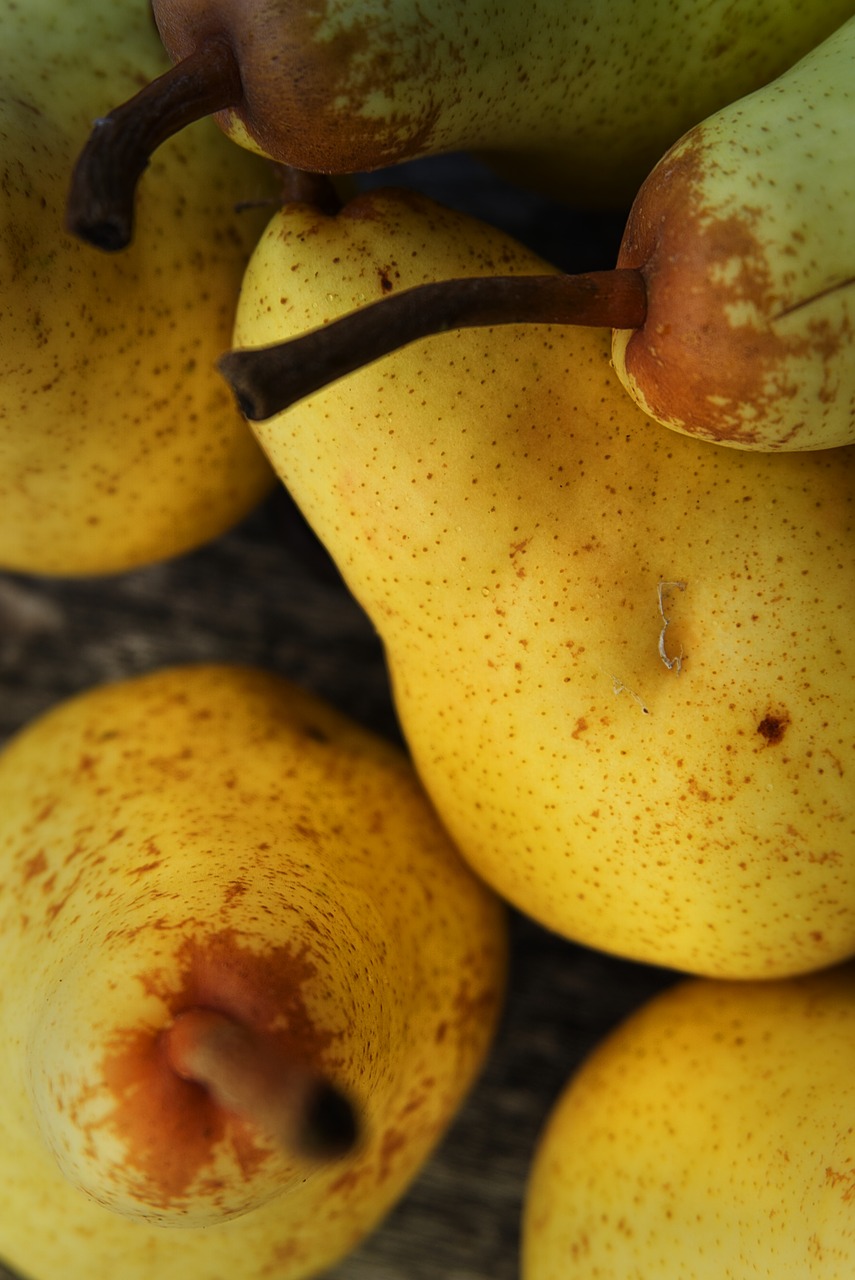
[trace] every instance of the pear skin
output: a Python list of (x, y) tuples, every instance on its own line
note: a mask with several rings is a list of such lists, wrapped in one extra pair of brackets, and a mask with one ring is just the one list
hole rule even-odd
[(647, 0), (642, 10), (633, 0), (617, 0), (606, 11), (594, 3), (534, 0), (524, 8), (505, 0), (468, 0), (467, 5), (437, 2), (428, 16), (414, 0), (326, 0), (309, 8), (295, 0), (274, 4), (228, 0), (154, 0), (153, 12), (166, 49), (176, 65), (211, 40), (229, 45), (240, 71), (242, 98), (217, 115), (225, 130), (240, 144), (303, 169), (341, 173), (375, 170), (417, 156), (472, 149), (498, 154), (500, 164), (527, 181), (587, 201), (621, 204), (630, 199), (650, 167), (690, 125), (785, 70), (851, 15), (851, 0), (825, 0), (823, 7), (790, 0), (751, 0), (736, 11), (729, 0)]
[(103, 95), (129, 93), (168, 64), (145, 4), (130, 0), (67, 6), (47, 0), (1, 1), (2, 85), (0, 92), (0, 155), (4, 177), (0, 232), (0, 568), (31, 573), (71, 575), (117, 572), (183, 553), (223, 533), (256, 505), (274, 483), (269, 467), (213, 369), (215, 360), (229, 340), (241, 274), (270, 208), (237, 208), (271, 198), (274, 188), (265, 164), (230, 144), (211, 122), (203, 122), (166, 144), (151, 163), (143, 194), (146, 240), (121, 257), (97, 255), (66, 232), (63, 223), (66, 192), (74, 156), (103, 108)]
[(855, 17), (773, 83), (722, 110), (692, 130), (657, 164), (632, 205), (617, 265), (641, 270), (647, 285), (648, 315), (642, 328), (615, 332), (612, 355), (619, 378), (642, 408), (667, 427), (740, 448), (782, 450), (826, 448), (855, 443), (855, 95)]
[(679, 984), (638, 1011), (595, 1049), (555, 1103), (536, 1150), (525, 1199), (521, 1274), (524, 1280), (566, 1280), (570, 1275), (604, 1280), (741, 1280), (749, 1275), (788, 1280), (841, 1280), (855, 1271), (855, 1227), (852, 1204), (855, 1181), (855, 1086), (851, 1067), (855, 1053), (855, 968), (850, 964), (822, 973), (774, 983), (732, 983), (697, 980)]
[[(641, 961), (716, 977), (778, 977), (824, 967), (855, 953), (855, 554), (855, 448), (777, 455), (732, 450), (652, 427), (649, 418), (629, 399), (610, 365), (607, 333), (566, 327), (512, 326), (452, 331), (409, 346), (254, 427), (272, 463), (332, 554), (384, 641), (399, 716), (420, 775), (458, 847), (479, 874), (520, 910), (572, 940)], [(544, 273), (549, 267), (510, 237), (418, 196), (381, 191), (358, 198), (334, 218), (299, 204), (276, 214), (250, 261), (238, 308), (235, 348), (275, 344), (402, 288), (457, 276)]]
[[(273, 1274), (286, 1280), (318, 1273), (354, 1247), (400, 1197), (450, 1123), (490, 1048), (505, 985), (505, 908), (458, 857), (403, 753), (267, 671), (226, 665), (170, 668), (94, 689), (62, 703), (16, 735), (0, 757), (0, 856), (4, 870), (0, 928), (3, 1103), (0, 1112), (0, 1257), (32, 1279), (121, 1275), (129, 1280), (257, 1280)], [(298, 1135), (340, 1145), (341, 1124), (328, 1105), (331, 1089), (357, 1116), (357, 1143), (335, 1158), (316, 1159)]]
[[(155, 20), (175, 68), (131, 100), (102, 99), (107, 127), (99, 126), (85, 148), (84, 169), (99, 172), (101, 189), (114, 191), (108, 239), (121, 224), (125, 244), (133, 232), (133, 187), (151, 150), (169, 130), (211, 113), (236, 143), (296, 168), (343, 175), (385, 168), (401, 161), (455, 151), (477, 151), (513, 181), (582, 206), (626, 208), (663, 152), (695, 123), (780, 74), (852, 15), (851, 0), (744, 0), (738, 7), (730, 0), (618, 0), (607, 6), (583, 0), (533, 0), (523, 8), (513, 0), (438, 0), (428, 12), (413, 0), (323, 0), (308, 6), (299, 0), (153, 0)], [(78, 232), (98, 244), (104, 227), (99, 216), (74, 196)]]

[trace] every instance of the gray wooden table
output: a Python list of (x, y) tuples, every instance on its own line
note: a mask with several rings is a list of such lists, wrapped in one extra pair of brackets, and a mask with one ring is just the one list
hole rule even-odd
[[(248, 662), (271, 668), (319, 693), (362, 722), (391, 737), (399, 736), (379, 644), (371, 627), (283, 491), (276, 493), (239, 528), (200, 550), (172, 562), (104, 579), (63, 581), (0, 573), (0, 741), (61, 698), (108, 679), (125, 677), (171, 663), (200, 660)], [(511, 1280), (518, 1275), (519, 1221), (529, 1164), (540, 1127), (564, 1082), (594, 1044), (622, 1017), (673, 979), (673, 975), (623, 962), (560, 940), (511, 912), (513, 950), (509, 998), (492, 1057), (456, 1123), (411, 1190), (370, 1240), (327, 1275), (333, 1280)], [(398, 178), (502, 225), (566, 269), (581, 270), (612, 266), (623, 218), (570, 217), (565, 211), (516, 193), (466, 162), (451, 160), (409, 167)]]

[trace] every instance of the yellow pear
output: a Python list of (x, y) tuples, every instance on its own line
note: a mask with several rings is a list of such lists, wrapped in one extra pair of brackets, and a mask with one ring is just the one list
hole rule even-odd
[(819, 974), (772, 983), (729, 983), (698, 979), (680, 984), (638, 1011), (595, 1049), (556, 1102), (537, 1147), (525, 1200), (521, 1275), (526, 1280), (744, 1280), (747, 1276), (776, 1280), (841, 1280), (855, 1273), (855, 1075), (855, 968), (850, 964)]
[[(255, 426), (270, 460), (332, 554), (384, 640), (398, 711), (420, 775), (456, 843), (481, 876), (521, 910), (571, 939), (634, 959), (719, 977), (772, 977), (819, 968), (855, 953), (855, 518), (855, 448), (788, 454), (752, 454), (655, 429), (625, 393), (609, 363), (606, 331), (519, 325), (454, 331), (408, 346)], [(366, 193), (332, 217), (303, 203), (277, 213), (249, 262), (234, 333), (236, 349), (220, 365), (250, 412), (254, 381), (276, 380), (282, 341), (395, 291), (454, 276), (543, 274), (547, 265), (503, 234), (414, 195)]]
[(139, 0), (63, 5), (52, 0), (0, 1), (0, 158), (4, 175), (0, 225), (0, 568), (47, 574), (86, 574), (119, 571), (178, 554), (217, 536), (244, 516), (271, 487), (271, 471), (212, 367), (229, 339), (241, 273), (270, 209), (238, 210), (238, 204), (269, 197), (273, 189), (265, 164), (228, 143), (211, 122), (203, 122), (166, 145), (152, 163), (144, 194), (147, 227), (145, 241), (120, 258), (94, 254), (64, 230), (65, 197), (74, 157), (100, 111), (105, 92), (127, 93), (164, 67), (165, 57), (146, 5)]
[(0, 952), (5, 978), (0, 995), (3, 1095), (0, 1105), (0, 1257), (33, 1280), (120, 1275), (127, 1280), (257, 1280), (274, 1274), (284, 1280), (317, 1273), (355, 1246), (401, 1195), (451, 1121), (490, 1046), (503, 991), (506, 943), (503, 907), (459, 858), (401, 752), (270, 672), (216, 664), (166, 669), (78, 694), (22, 730), (0, 755)]

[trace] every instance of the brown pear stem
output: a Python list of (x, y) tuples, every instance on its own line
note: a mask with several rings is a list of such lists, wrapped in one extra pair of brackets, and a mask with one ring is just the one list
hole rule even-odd
[(284, 1058), (275, 1046), (238, 1021), (213, 1009), (195, 1008), (181, 1013), (165, 1033), (166, 1055), (175, 1073), (207, 1088), (220, 1105), (254, 1124), (289, 1155), (315, 1160), (334, 1159), (350, 1151), (358, 1139), (358, 1124), (353, 1106), (333, 1084), (304, 1065)]
[(231, 387), (245, 416), (251, 420), (265, 420), (332, 382), (417, 340), (458, 328), (528, 323), (636, 329), (643, 325), (647, 311), (646, 286), (639, 270), (625, 268), (574, 275), (472, 277), (425, 284), (388, 296), (296, 338), (262, 348), (234, 350), (221, 357), (217, 366)]
[(334, 184), (331, 175), (303, 170), (280, 162), (271, 166), (278, 179), (278, 189), (279, 201), (282, 206), (288, 206), (296, 204), (306, 204), (319, 213), (333, 218), (341, 211), (343, 204)]
[(135, 195), (138, 182), (156, 148), (185, 127), (214, 112), (236, 106), (241, 101), (243, 92), (238, 64), (230, 45), (219, 37), (206, 42), (105, 117), (96, 121), (73, 170), (66, 210), (66, 226), (71, 233), (98, 248), (111, 252), (125, 248), (132, 239)]

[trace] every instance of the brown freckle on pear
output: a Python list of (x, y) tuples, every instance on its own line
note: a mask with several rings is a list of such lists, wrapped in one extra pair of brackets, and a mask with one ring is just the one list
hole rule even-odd
[(46, 872), (48, 864), (44, 850), (42, 849), (24, 864), (23, 875), (24, 880), (28, 881)]
[(330, 1185), (329, 1190), (331, 1194), (346, 1194), (352, 1191), (364, 1177), (367, 1171), (367, 1166), (363, 1165), (348, 1168)]
[(303, 731), (306, 737), (313, 741), (324, 744), (330, 741), (328, 734), (322, 729), (316, 725), (308, 724), (304, 726)]
[(247, 892), (248, 885), (243, 881), (237, 880), (229, 884), (225, 891), (225, 898), (227, 903), (231, 903), (234, 899), (239, 898)]
[(379, 1179), (383, 1180), (390, 1174), (392, 1162), (397, 1152), (406, 1148), (406, 1138), (402, 1133), (394, 1128), (389, 1128), (384, 1134), (381, 1145)]
[(758, 732), (770, 746), (780, 743), (790, 722), (787, 712), (780, 713), (768, 713), (760, 722), (757, 727)]

